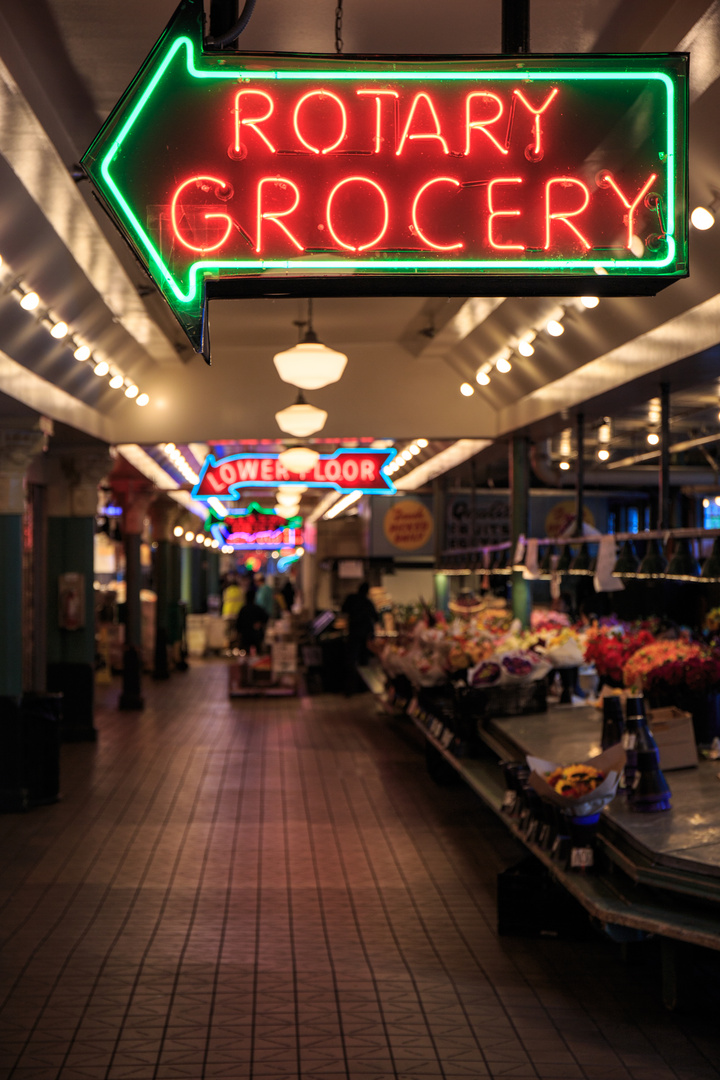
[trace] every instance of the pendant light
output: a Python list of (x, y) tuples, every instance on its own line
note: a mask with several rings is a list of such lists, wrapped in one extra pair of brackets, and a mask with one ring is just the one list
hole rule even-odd
[(700, 575), (703, 580), (714, 581), (720, 581), (720, 537), (715, 536), (711, 553), (704, 563)]
[(281, 431), (302, 438), (309, 436), (321, 430), (327, 419), (327, 412), (311, 405), (306, 402), (300, 391), (295, 404), (280, 411), (275, 414), (276, 421)]
[(296, 507), (299, 505), (300, 497), (298, 493), (289, 491), (282, 491), (278, 490), (276, 494), (276, 503), (281, 506)]
[(290, 349), (274, 355), (273, 361), (280, 377), (283, 381), (305, 390), (318, 389), (338, 381), (341, 377), (347, 363), (347, 356), (321, 343), (314, 331), (312, 324), (312, 300), (308, 299), (308, 316), (305, 333), (301, 342)]
[(656, 579), (664, 577), (667, 567), (667, 561), (664, 557), (656, 539), (652, 537), (647, 543), (646, 552), (638, 568), (636, 576), (641, 579)]
[(685, 581), (690, 580), (696, 580), (700, 575), (700, 569), (692, 550), (690, 540), (685, 537), (677, 539), (675, 549), (664, 576), (668, 579)]
[(593, 572), (589, 544), (584, 543), (579, 546), (578, 553), (572, 561), (569, 567), (569, 574), (575, 576), (590, 576)]
[(314, 468), (320, 456), (318, 452), (310, 447), (302, 445), (293, 445), (282, 451), (278, 456), (279, 463), (289, 472), (296, 475), (303, 475)]
[(617, 577), (635, 577), (638, 570), (638, 560), (634, 550), (633, 543), (627, 539), (624, 543), (619, 556), (612, 571), (612, 576)]
[(295, 504), (294, 506), (284, 506), (279, 504), (274, 506), (274, 513), (281, 518), (288, 519), (292, 518), (298, 515), (299, 508), (299, 504)]

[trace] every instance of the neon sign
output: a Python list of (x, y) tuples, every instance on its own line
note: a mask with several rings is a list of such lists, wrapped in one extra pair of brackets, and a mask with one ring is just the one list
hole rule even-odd
[(395, 456), (395, 450), (351, 450), (340, 448), (330, 455), (321, 455), (313, 468), (303, 473), (292, 473), (283, 466), (276, 454), (238, 454), (219, 459), (210, 454), (205, 458), (199, 480), (192, 492), (192, 497), (203, 500), (214, 498), (238, 498), (242, 488), (255, 488), (300, 485), (309, 487), (333, 489), (339, 492), (361, 491), (365, 493), (393, 493), (397, 490), (386, 472), (386, 467)]
[(220, 522), (213, 522), (210, 527), (211, 534), (221, 546), (230, 546), (237, 550), (272, 550), (279, 547), (293, 547), (302, 543), (301, 517), (282, 518), (273, 511), (261, 508), (258, 503), (253, 502), (246, 510), (233, 510)]
[(202, 51), (202, 0), (186, 0), (85, 156), (82, 164), (197, 349), (201, 345), (204, 303), (209, 295), (484, 293), (652, 293), (687, 273), (686, 168), (687, 57), (679, 54), (608, 57), (507, 57), (430, 61), (254, 56)]

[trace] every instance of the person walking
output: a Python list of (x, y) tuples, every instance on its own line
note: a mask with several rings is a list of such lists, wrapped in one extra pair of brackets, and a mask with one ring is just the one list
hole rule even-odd
[(349, 697), (357, 688), (357, 669), (367, 663), (370, 657), (369, 643), (374, 635), (375, 626), (379, 619), (377, 611), (369, 596), (369, 584), (363, 581), (357, 591), (346, 598), (342, 606), (342, 611), (347, 615), (348, 629), (346, 656), (346, 683), (345, 694)]

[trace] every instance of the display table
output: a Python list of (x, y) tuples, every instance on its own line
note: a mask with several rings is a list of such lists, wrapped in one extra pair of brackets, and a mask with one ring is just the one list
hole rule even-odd
[(464, 758), (453, 755), (453, 734), (434, 717), (424, 715), (412, 701), (407, 712), (427, 742), (502, 819), (510, 831), (585, 908), (614, 940), (628, 941), (656, 934), (663, 942), (663, 997), (668, 1007), (676, 1004), (677, 986), (674, 942), (685, 942), (720, 951), (720, 779), (720, 762), (703, 761), (698, 768), (669, 773), (674, 805), (671, 811), (647, 815), (632, 813), (620, 795), (603, 812), (598, 834), (598, 864), (593, 873), (569, 869), (527, 833), (524, 823), (503, 809), (506, 789), (499, 759), (523, 760), (527, 752), (548, 760), (569, 762), (586, 758), (599, 752), (601, 722), (597, 709), (557, 706), (542, 714), (491, 720), (481, 729), (482, 757)]

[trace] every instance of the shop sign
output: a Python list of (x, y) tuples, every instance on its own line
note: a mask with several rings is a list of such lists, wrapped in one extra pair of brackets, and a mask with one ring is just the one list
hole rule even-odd
[(212, 296), (438, 294), (651, 294), (687, 273), (686, 165), (687, 59), (686, 54), (429, 59), (267, 55), (203, 51), (202, 0), (186, 0), (82, 160), (86, 171), (195, 347), (209, 351), (203, 332), (206, 299)]
[(383, 521), (383, 531), (389, 544), (401, 551), (416, 551), (426, 545), (432, 536), (434, 524), (432, 515), (427, 507), (417, 499), (406, 498), (395, 502), (386, 512)]
[(234, 511), (219, 522), (214, 522), (210, 527), (211, 535), (223, 546), (231, 546), (237, 550), (271, 550), (282, 547), (295, 547), (303, 542), (300, 516), (287, 519), (281, 517), (271, 510), (264, 510), (257, 503), (253, 503), (245, 510)]
[(303, 473), (292, 473), (282, 465), (277, 454), (238, 454), (216, 460), (212, 454), (206, 457), (198, 482), (192, 492), (192, 497), (198, 499), (222, 498), (235, 499), (243, 488), (257, 488), (296, 484), (309, 487), (334, 489), (339, 492), (361, 491), (365, 493), (393, 493), (396, 489), (384, 470), (395, 455), (395, 450), (359, 450), (339, 449), (330, 455), (321, 455), (313, 468)]

